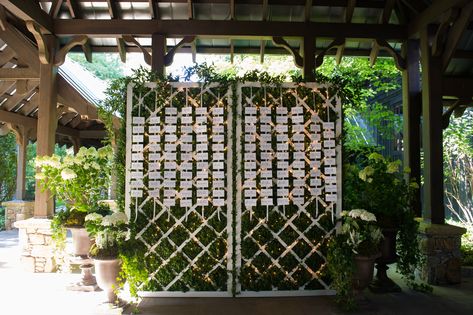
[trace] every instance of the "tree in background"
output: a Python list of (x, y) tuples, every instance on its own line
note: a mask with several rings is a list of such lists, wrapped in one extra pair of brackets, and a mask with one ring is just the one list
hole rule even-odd
[[(473, 231), (473, 110), (467, 109), (461, 118), (451, 118), (450, 123), (448, 128), (444, 130), (444, 165), (445, 197), (446, 207), (455, 221), (458, 221), (469, 228), (471, 234)], [(473, 242), (473, 234), (471, 236)]]
[(14, 134), (11, 131), (8, 135), (4, 136), (0, 136), (0, 152), (2, 153), (2, 157), (0, 160), (0, 202), (12, 199), (14, 195), (16, 187), (16, 166), (17, 160), (16, 139)]
[(68, 57), (79, 64), (92, 73), (98, 78), (107, 81), (122, 77), (124, 76), (124, 67), (122, 62), (117, 54), (99, 53), (93, 54), (92, 63), (87, 62), (87, 61), (82, 53), (69, 53)]

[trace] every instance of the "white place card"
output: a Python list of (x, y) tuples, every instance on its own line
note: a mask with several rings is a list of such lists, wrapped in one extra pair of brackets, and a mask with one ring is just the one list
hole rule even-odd
[(144, 125), (145, 123), (145, 117), (134, 116), (133, 118), (132, 116), (132, 124), (137, 125)]

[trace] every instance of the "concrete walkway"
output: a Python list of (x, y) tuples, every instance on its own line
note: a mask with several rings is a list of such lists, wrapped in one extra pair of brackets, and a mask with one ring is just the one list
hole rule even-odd
[[(109, 305), (103, 302), (105, 298), (102, 292), (73, 292), (65, 289), (68, 284), (79, 281), (80, 274), (33, 274), (22, 271), (19, 267), (18, 231), (2, 231), (0, 235), (0, 315), (24, 314), (45, 315), (56, 314), (60, 315), (79, 314), (84, 315), (107, 314), (120, 314), (120, 309), (111, 309)], [(300, 297), (298, 298), (144, 298), (138, 305), (139, 314), (146, 315), (267, 315), (344, 314), (334, 303), (333, 297)], [(403, 289), (403, 293), (376, 295), (366, 291), (359, 311), (350, 314), (358, 314), (445, 315), (473, 315), (473, 278), (468, 278), (460, 285), (434, 288), (434, 294), (424, 294), (408, 290), (396, 274), (390, 271), (390, 275)], [(122, 314), (131, 314), (137, 308), (129, 307)]]

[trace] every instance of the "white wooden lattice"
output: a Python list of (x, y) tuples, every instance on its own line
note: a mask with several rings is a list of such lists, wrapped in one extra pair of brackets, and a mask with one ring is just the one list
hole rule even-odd
[[(163, 103), (156, 102), (150, 107), (145, 106), (144, 99), (156, 92), (154, 83), (146, 84), (149, 89), (146, 94), (134, 93), (132, 84), (128, 89), (128, 108), (127, 127), (126, 208), (130, 217), (136, 220), (142, 215), (147, 221), (136, 236), (148, 249), (146, 256), (157, 255), (156, 250), (163, 242), (169, 242), (175, 249), (148, 278), (157, 282), (156, 275), (177, 255), (183, 256), (188, 265), (167, 283), (160, 283), (164, 291), (170, 290), (203, 257), (209, 254), (209, 248), (213, 243), (205, 244), (199, 240), (199, 233), (205, 229), (213, 232), (216, 238), (227, 238), (227, 254), (216, 261), (214, 268), (204, 276), (212, 281), (212, 272), (223, 267), (230, 275), (234, 269), (240, 274), (243, 266), (251, 266), (257, 255), (263, 255), (270, 260), (271, 264), (287, 274), (288, 279), (293, 278), (298, 268), (303, 268), (327, 290), (329, 286), (319, 278), (318, 273), (306, 261), (313, 253), (325, 259), (307, 233), (315, 227), (327, 235), (334, 231), (324, 229), (319, 223), (320, 216), (327, 211), (333, 219), (340, 203), (340, 144), (341, 120), (329, 115), (323, 120), (315, 109), (308, 105), (307, 97), (298, 95), (295, 83), (282, 85), (280, 95), (272, 95), (264, 89), (264, 103), (255, 104), (254, 95), (241, 93), (244, 88), (263, 89), (259, 83), (238, 84), (238, 104), (231, 104), (231, 88), (223, 96), (213, 92), (212, 85), (205, 87), (192, 83), (171, 83), (171, 96)], [(253, 235), (259, 230), (268, 228), (268, 215), (275, 211), (286, 222), (279, 231), (270, 230), (271, 236), (285, 248), (280, 257), (273, 257), (264, 244), (259, 244)], [(342, 105), (336, 95), (328, 95), (327, 86), (310, 83), (305, 86), (313, 91), (313, 95), (324, 100), (323, 105), (340, 118)], [(266, 207), (266, 217), (249, 230), (242, 230), (241, 218), (246, 215), (252, 216), (256, 207)], [(146, 242), (144, 235), (155, 229), (158, 220), (172, 220), (173, 226), (152, 243)], [(237, 153), (231, 150), (231, 106), (237, 106)], [(241, 240), (252, 240), (259, 249), (250, 257), (241, 257)], [(202, 225), (191, 231), (184, 225), (190, 214), (203, 218)], [(188, 237), (183, 243), (173, 243), (172, 234), (176, 229), (185, 229)], [(311, 247), (310, 252), (302, 258), (294, 250), (297, 242), (304, 242)], [(309, 227), (301, 231), (294, 223), (302, 214), (312, 219)], [(197, 244), (201, 251), (194, 257), (189, 257), (182, 249), (191, 242)], [(280, 261), (288, 256), (295, 258), (299, 263), (297, 268), (286, 270)], [(293, 243), (286, 243), (281, 235), (287, 228), (298, 235)], [(209, 222), (214, 219), (227, 221), (225, 230), (217, 231)], [(282, 93), (293, 95), (296, 104), (290, 108), (283, 102)], [(233, 179), (230, 167), (235, 157), (239, 168), (237, 178)], [(298, 212), (286, 216), (285, 206), (297, 206)], [(236, 282), (236, 290), (243, 295), (250, 294)], [(236, 216), (232, 215), (232, 198), (237, 200)], [(227, 286), (230, 295), (234, 279), (229, 276)], [(186, 208), (181, 214), (169, 210), (174, 207)], [(197, 96), (189, 94), (190, 89), (201, 89)], [(307, 210), (315, 202), (316, 214)], [(204, 105), (203, 96), (210, 97), (211, 101)], [(233, 254), (236, 258), (236, 265), (231, 264)], [(236, 183), (236, 196), (231, 194)], [(216, 211), (204, 211), (212, 206)], [(153, 211), (146, 210), (151, 203)], [(236, 247), (231, 246), (236, 238)], [(233, 219), (236, 227), (233, 231)]]

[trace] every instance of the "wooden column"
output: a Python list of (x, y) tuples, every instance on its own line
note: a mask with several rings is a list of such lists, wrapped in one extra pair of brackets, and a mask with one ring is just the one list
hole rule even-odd
[(306, 36), (303, 40), (303, 55), (304, 53), (303, 59), (304, 63), (303, 64), (303, 74), (304, 78), (307, 82), (311, 82), (315, 81), (315, 49), (316, 41), (315, 37), (311, 36)]
[[(51, 63), (40, 63), (39, 106), (37, 128), (37, 156), (53, 155), (54, 151), (55, 141), (55, 136), (57, 125), (57, 115), (56, 111), (57, 105), (57, 66)], [(35, 200), (34, 217), (50, 217), (54, 214), (53, 204), (53, 200), (49, 191), (42, 192), (37, 182), (35, 193)], [(52, 55), (54, 55), (55, 39), (52, 35), (44, 35), (48, 47)]]
[(424, 182), (423, 193), (424, 191), (423, 216), (434, 224), (443, 224), (445, 220), (443, 178), (443, 158), (442, 115), (443, 110), (442, 103), (442, 61), (440, 57), (432, 56), (429, 38), (431, 33), (430, 29), (424, 29), (421, 33), (421, 53), (422, 75), (422, 114), (423, 118), (422, 135), (424, 158)]
[(15, 199), (20, 200), (25, 200), (25, 194), (26, 164), (26, 160), (28, 140), (28, 130), (24, 127), (19, 128), (21, 131), (19, 135), (17, 135), (17, 169), (16, 188)]
[[(420, 187), (421, 169), (420, 160), (421, 144), (420, 139), (421, 113), (422, 105), (420, 81), (420, 71), (419, 40), (408, 40), (404, 45), (403, 49), (406, 62), (406, 69), (402, 71), (403, 114), (403, 139), (404, 161), (404, 166), (409, 167), (411, 171), (407, 178), (410, 180), (414, 179)], [(422, 216), (422, 211), (420, 189), (416, 192), (412, 206), (417, 216)]]
[(152, 36), (152, 64), (151, 66), (152, 70), (163, 76), (165, 75), (165, 63), (164, 59), (166, 51), (166, 39), (164, 35), (155, 33)]

